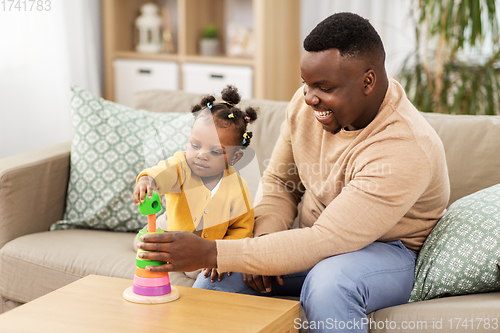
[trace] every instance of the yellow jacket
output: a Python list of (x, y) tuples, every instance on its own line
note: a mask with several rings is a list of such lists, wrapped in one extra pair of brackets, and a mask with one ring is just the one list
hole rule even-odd
[(254, 216), (253, 203), (247, 183), (233, 167), (229, 166), (229, 175), (224, 170), (223, 178), (215, 195), (211, 199), (211, 191), (205, 187), (200, 177), (192, 173), (187, 163), (184, 152), (178, 152), (172, 157), (162, 161), (156, 166), (143, 170), (136, 179), (146, 175), (154, 178), (160, 194), (165, 194), (166, 208), (168, 223), (167, 231), (186, 231), (193, 232), (203, 217), (203, 230), (200, 236), (210, 240), (223, 239), (238, 239), (252, 236), (254, 224)]

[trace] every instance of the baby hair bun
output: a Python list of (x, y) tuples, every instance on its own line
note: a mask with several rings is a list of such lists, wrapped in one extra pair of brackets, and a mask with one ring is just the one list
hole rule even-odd
[(247, 123), (251, 123), (255, 121), (258, 117), (258, 113), (256, 108), (251, 107), (247, 107), (249, 108), (246, 108), (244, 116)]
[(208, 105), (206, 104), (210, 103), (210, 105), (213, 105), (215, 100), (216, 100), (214, 96), (210, 95), (206, 95), (201, 99), (200, 104), (198, 104), (193, 106), (192, 105), (191, 112), (194, 113), (201, 110), (202, 109), (208, 107)]
[(228, 85), (222, 90), (221, 95), (222, 99), (229, 104), (233, 106), (237, 105), (241, 100), (241, 97), (236, 87), (231, 85)]

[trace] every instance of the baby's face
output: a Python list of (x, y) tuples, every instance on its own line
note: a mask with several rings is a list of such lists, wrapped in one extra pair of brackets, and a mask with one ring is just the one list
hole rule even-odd
[(228, 165), (237, 149), (235, 141), (233, 129), (231, 127), (227, 128), (217, 128), (212, 121), (207, 121), (204, 119), (198, 119), (194, 123), (189, 140), (186, 152), (186, 158), (189, 166), (193, 173), (197, 175), (206, 181), (212, 178), (218, 178), (226, 167), (225, 152), (227, 160)]

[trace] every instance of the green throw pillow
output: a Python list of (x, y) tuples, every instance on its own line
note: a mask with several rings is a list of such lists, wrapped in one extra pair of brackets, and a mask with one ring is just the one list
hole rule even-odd
[(453, 203), (431, 233), (421, 249), (416, 266), (414, 286), (409, 301), (414, 302), (447, 296), (486, 292), (500, 290), (500, 183), (460, 199)]
[(80, 228), (119, 231), (139, 231), (147, 222), (147, 217), (140, 214), (132, 199), (132, 195), (136, 177), (146, 166), (156, 165), (160, 160), (172, 156), (175, 152), (187, 149), (186, 148), (193, 120), (192, 113), (155, 113), (130, 108), (99, 98), (79, 87), (73, 85), (72, 90), (71, 106), (73, 119), (74, 135), (71, 152), (70, 174), (64, 219), (53, 224), (49, 230)]

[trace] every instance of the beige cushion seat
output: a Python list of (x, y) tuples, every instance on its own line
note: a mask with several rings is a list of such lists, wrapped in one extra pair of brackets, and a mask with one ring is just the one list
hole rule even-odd
[[(384, 322), (384, 329), (370, 329), (369, 332), (397, 332), (401, 333), (406, 332), (431, 333), (438, 332), (446, 333), (469, 332), (496, 332), (500, 331), (499, 305), (500, 299), (500, 292), (489, 292), (491, 293), (474, 294), (448, 297), (401, 305), (378, 310), (370, 314), (368, 318), (375, 322), (379, 323)], [(391, 320), (393, 323), (399, 329), (390, 329)], [(386, 320), (390, 326), (385, 328)], [(442, 325), (441, 327), (437, 326), (439, 321)], [(474, 323), (474, 329), (472, 329), (471, 323)], [(468, 324), (467, 328), (461, 324)], [(405, 324), (406, 330), (401, 326)]]
[[(0, 284), (9, 288), (2, 293), (4, 297), (20, 302), (27, 302), (88, 275), (93, 274), (131, 279), (134, 275), (136, 253), (133, 248), (134, 233), (88, 230), (66, 230), (62, 231), (54, 231), (31, 234), (20, 237), (10, 242), (2, 248), (2, 269), (0, 273)], [(191, 286), (194, 281), (188, 278), (182, 273), (171, 273), (171, 280), (173, 284), (187, 286)], [(10, 271), (8, 267), (15, 267), (15, 271)]]
[[(1, 284), (10, 287), (3, 296), (22, 302), (27, 302), (31, 300), (79, 279), (89, 274), (93, 274), (133, 279), (135, 265), (134, 264), (135, 253), (131, 246), (134, 235), (130, 233), (111, 232), (88, 230), (66, 230), (58, 231), (44, 232), (26, 235), (15, 239), (2, 248), (2, 269), (0, 273)], [(15, 267), (15, 271), (10, 271), (7, 267)]]

